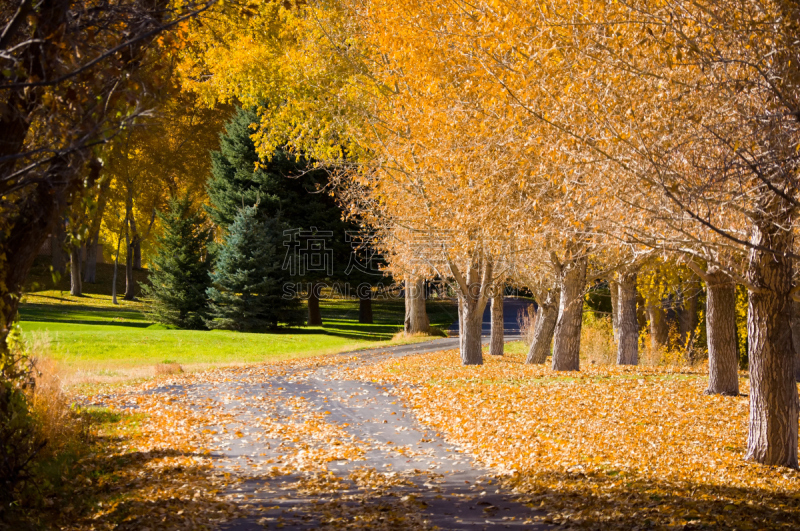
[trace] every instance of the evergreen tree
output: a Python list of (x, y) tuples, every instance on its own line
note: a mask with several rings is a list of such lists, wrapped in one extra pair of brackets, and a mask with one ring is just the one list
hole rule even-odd
[(234, 218), (219, 252), (215, 270), (211, 276), (213, 285), (206, 290), (210, 300), (211, 318), (206, 321), (208, 327), (246, 331), (274, 328), (280, 324), (303, 325), (303, 315), (299, 300), (283, 298), (283, 285), (286, 280), (282, 267), (283, 252), (281, 243), (284, 227), (276, 218), (269, 218), (265, 221), (260, 221), (257, 206), (242, 207)]
[(208, 309), (206, 294), (206, 290), (210, 283), (209, 273), (212, 260), (209, 258), (208, 248), (212, 235), (205, 216), (200, 212), (192, 209), (188, 197), (178, 200), (171, 200), (167, 213), (158, 213), (164, 229), (162, 236), (158, 238), (159, 249), (148, 277), (149, 285), (142, 288), (145, 296), (152, 300), (148, 312), (152, 314), (158, 322), (182, 328), (198, 329), (203, 328)]
[[(258, 205), (258, 216), (264, 222), (278, 216), (285, 227), (296, 231), (294, 238), (303, 239), (302, 234), (322, 234), (325, 244), (324, 252), (331, 262), (329, 268), (312, 270), (307, 268), (300, 274), (300, 267), (291, 281), (302, 284), (304, 293), (310, 285), (321, 282), (347, 281), (355, 288), (360, 282), (381, 280), (380, 275), (356, 280), (353, 273), (345, 274), (353, 255), (353, 243), (347, 240), (346, 232), (357, 232), (357, 226), (342, 220), (342, 209), (328, 193), (317, 193), (329, 183), (326, 170), (314, 169), (308, 160), (300, 159), (282, 149), (275, 150), (269, 161), (259, 160), (251, 135), (255, 132), (251, 124), (260, 122), (255, 110), (241, 109), (226, 126), (226, 132), (220, 136), (220, 150), (212, 153), (212, 174), (207, 187), (210, 204), (208, 211), (210, 218), (224, 230), (228, 230), (240, 208)], [(308, 302), (308, 324), (322, 324), (317, 296), (310, 296)], [(288, 251), (283, 245), (288, 237), (280, 234), (281, 242), (278, 247), (284, 254)]]
[(210, 204), (207, 210), (212, 221), (226, 230), (243, 206), (259, 205), (258, 212), (262, 220), (278, 215), (293, 228), (316, 226), (327, 227), (332, 223), (340, 223), (341, 211), (333, 199), (326, 194), (313, 193), (327, 184), (327, 171), (311, 168), (308, 160), (300, 159), (282, 149), (275, 150), (269, 161), (260, 160), (251, 136), (255, 132), (250, 126), (260, 120), (254, 110), (241, 109), (226, 126), (225, 133), (220, 136), (220, 150), (211, 153), (212, 164), (211, 175), (207, 188)]

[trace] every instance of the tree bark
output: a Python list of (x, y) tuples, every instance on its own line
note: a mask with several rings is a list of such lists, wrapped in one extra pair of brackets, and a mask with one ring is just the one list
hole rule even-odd
[(73, 246), (70, 251), (70, 294), (73, 296), (82, 296), (81, 271), (81, 248)]
[(137, 270), (141, 270), (142, 268), (141, 239), (135, 239), (132, 245), (133, 249), (133, 269)]
[(116, 305), (118, 304), (117, 295), (117, 284), (118, 272), (119, 256), (122, 238), (121, 234), (118, 238), (118, 243), (114, 263), (112, 285), (112, 304)]
[(464, 328), (460, 330), (461, 342), (461, 357), (463, 365), (479, 365), (483, 364), (483, 360), (481, 340), (482, 327), (485, 304), (477, 304), (465, 296), (461, 309)]
[(98, 258), (98, 247), (99, 233), (95, 233), (89, 241), (86, 252), (86, 259), (84, 267), (84, 274), (83, 281), (89, 283), (96, 283), (96, 269)]
[(418, 277), (405, 281), (405, 311), (404, 330), (406, 334), (427, 333), (430, 328), (425, 306), (424, 278)]
[(736, 301), (735, 284), (729, 276), (719, 271), (712, 271), (707, 273), (705, 278), (707, 289), (706, 314), (707, 340), (709, 359), (709, 384), (706, 394), (719, 394), (729, 396), (737, 396), (739, 392), (738, 371), (738, 347), (736, 333)]
[(308, 300), (308, 326), (322, 326), (323, 324), (320, 309), (319, 297), (321, 285), (313, 281), (310, 285)]
[(504, 352), (504, 318), (503, 311), (504, 295), (500, 286), (497, 290), (491, 300), (491, 333), (489, 355), (502, 356)]
[(465, 328), (464, 325), (462, 308), (464, 303), (464, 299), (459, 295), (457, 296), (458, 312), (458, 321), (459, 343), (459, 351), (463, 353), (464, 347), (464, 332)]
[(612, 329), (614, 342), (619, 344), (619, 284), (614, 280), (612, 279), (608, 281), (609, 286), (610, 298), (612, 310)]
[(461, 327), (459, 331), (461, 360), (463, 365), (479, 365), (483, 363), (483, 358), (481, 342), (483, 315), (493, 283), (492, 275), (493, 269), (491, 260), (479, 252), (475, 253), (469, 265), (465, 277), (453, 262), (448, 263), (451, 272), (458, 286), (460, 307), (459, 308)]
[(133, 245), (128, 243), (127, 247), (125, 272), (126, 280), (126, 287), (123, 299), (126, 300), (134, 300), (136, 293), (136, 285), (134, 277), (134, 270)]
[[(746, 279), (749, 284), (748, 327), (748, 349), (751, 385), (748, 442), (746, 458), (762, 464), (798, 468), (798, 396), (794, 373), (794, 355), (791, 343), (791, 301), (792, 261), (787, 255), (792, 248), (792, 233), (781, 227), (791, 227), (791, 208), (783, 207), (784, 212), (775, 215), (774, 219), (755, 224), (751, 242), (761, 248), (750, 249)], [(763, 251), (767, 248), (775, 252)]]
[(534, 327), (534, 337), (526, 359), (526, 364), (542, 364), (546, 362), (546, 358), (550, 355), (554, 332), (558, 315), (559, 303), (559, 293), (554, 290), (550, 290), (544, 300), (539, 303), (539, 307), (536, 314), (536, 319)]
[(638, 365), (638, 357), (639, 329), (637, 317), (637, 272), (624, 272), (619, 274), (618, 287), (618, 303), (617, 301), (619, 334), (617, 360), (617, 365)]
[(796, 382), (800, 382), (800, 302), (792, 300), (792, 319), (791, 324), (792, 342), (794, 353), (794, 373)]
[(552, 368), (557, 371), (576, 371), (580, 369), (580, 345), (583, 307), (587, 265), (587, 257), (581, 257), (564, 265), (560, 274), (560, 296), (559, 313), (555, 331)]
[(366, 324), (373, 324), (373, 320), (372, 301), (371, 292), (364, 293), (359, 293), (359, 323)]

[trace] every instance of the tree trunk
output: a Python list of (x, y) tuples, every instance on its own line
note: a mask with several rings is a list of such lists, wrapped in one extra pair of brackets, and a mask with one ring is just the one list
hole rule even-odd
[(133, 268), (136, 270), (141, 270), (142, 268), (141, 240), (138, 239), (134, 241), (133, 246)]
[(691, 286), (683, 289), (681, 296), (681, 303), (677, 311), (681, 348), (686, 348), (696, 329), (698, 324), (697, 302), (698, 296), (695, 282), (692, 282)]
[(313, 281), (310, 285), (308, 300), (308, 326), (322, 326), (323, 324), (320, 309), (320, 302), (319, 298), (321, 285)]
[(612, 310), (612, 329), (614, 342), (618, 344), (619, 342), (619, 300), (619, 284), (613, 279), (609, 281), (610, 298)]
[(460, 310), (463, 313), (462, 320), (464, 327), (460, 332), (461, 340), (461, 359), (463, 365), (479, 365), (483, 364), (481, 338), (483, 318), (485, 303), (481, 305), (471, 301), (468, 297), (464, 297), (462, 307)]
[(491, 300), (491, 333), (489, 355), (502, 356), (504, 352), (504, 320), (503, 309), (504, 295), (502, 292), (502, 287), (498, 288), (499, 293), (495, 293)]
[(650, 328), (650, 332), (651, 348), (654, 354), (656, 353), (660, 354), (663, 350), (667, 348), (669, 339), (669, 331), (666, 313), (660, 300), (648, 302), (646, 306), (646, 310)]
[(534, 337), (526, 359), (526, 364), (542, 364), (546, 362), (546, 358), (550, 355), (554, 332), (558, 315), (559, 303), (559, 293), (554, 290), (550, 290), (547, 295), (546, 299), (540, 303), (536, 314), (536, 318), (534, 328)]
[(424, 279), (420, 277), (405, 281), (405, 313), (404, 330), (406, 334), (427, 333), (430, 328), (425, 306)]
[(64, 226), (64, 221), (60, 217), (55, 224), (53, 234), (51, 237), (51, 249), (52, 265), (53, 271), (63, 275), (66, 271), (66, 262), (64, 250), (64, 247), (66, 239), (66, 234)]
[(84, 282), (92, 283), (96, 283), (96, 268), (98, 260), (98, 251), (99, 237), (102, 220), (107, 202), (108, 190), (112, 179), (106, 179), (101, 183), (97, 201), (97, 207), (93, 214), (90, 229), (89, 246), (87, 250), (86, 260), (84, 268)]
[(462, 365), (479, 365), (483, 363), (481, 340), (483, 315), (493, 283), (492, 276), (492, 261), (482, 254), (476, 254), (469, 265), (465, 277), (453, 263), (449, 263), (450, 270), (458, 285), (460, 305), (459, 310), (461, 327), (459, 331)]
[(136, 293), (136, 285), (134, 277), (134, 255), (133, 251), (134, 245), (131, 243), (127, 245), (126, 262), (125, 274), (126, 276), (126, 288), (124, 296), (124, 300), (134, 300)]
[(796, 381), (800, 383), (800, 302), (796, 301), (792, 301), (792, 319), (791, 323), (792, 341), (794, 352), (794, 372)]
[(618, 284), (618, 303), (617, 301), (619, 334), (617, 360), (617, 365), (638, 365), (638, 357), (639, 328), (637, 317), (637, 272), (625, 272), (620, 274)]
[[(792, 260), (786, 256), (792, 248), (792, 233), (777, 227), (791, 226), (791, 219), (771, 219), (772, 223), (765, 222), (764, 227), (755, 225), (751, 241), (762, 249), (751, 249), (749, 253), (747, 279), (750, 285), (748, 312), (748, 348), (751, 389), (747, 458), (762, 464), (798, 468), (798, 395), (794, 375), (794, 355), (791, 343), (791, 302)], [(768, 253), (764, 248), (774, 250)]]
[(583, 257), (574, 260), (563, 267), (560, 275), (560, 302), (558, 319), (556, 323), (553, 352), (553, 370), (560, 371), (577, 371), (580, 367), (580, 345), (583, 307), (587, 265), (587, 258)]
[(734, 396), (739, 395), (738, 368), (738, 347), (736, 333), (736, 301), (735, 284), (730, 277), (719, 271), (707, 273), (706, 280), (707, 292), (706, 313), (707, 338), (709, 361), (709, 385), (706, 393)]
[(459, 349), (462, 353), (464, 349), (464, 332), (465, 328), (464, 325), (462, 308), (464, 303), (464, 299), (459, 294), (457, 298), (458, 310), (458, 321), (459, 343)]
[(360, 294), (359, 299), (359, 323), (366, 324), (373, 324), (373, 320), (372, 301), (371, 292)]
[[(66, 184), (57, 186), (52, 184), (35, 186), (15, 203), (13, 211), (4, 212), (5, 229), (0, 232), (0, 291), (0, 353), (7, 352), (7, 337), (16, 319), (23, 286), (35, 259), (47, 238), (56, 231), (56, 225), (61, 222), (61, 212), (65, 211), (68, 205), (67, 201), (70, 196), (70, 187)], [(73, 169), (71, 165), (77, 165), (80, 159), (78, 153), (71, 158), (57, 156), (48, 166), (48, 174), (54, 177), (56, 183), (66, 183), (71, 177)], [(0, 155), (9, 145), (4, 137), (11, 132), (0, 126)], [(7, 124), (8, 112), (5, 117), (0, 116), (0, 124)], [(9, 163), (0, 162), (0, 169)], [(14, 163), (12, 159), (10, 163), (12, 169)]]
[(117, 295), (117, 286), (118, 270), (119, 258), (122, 236), (118, 237), (118, 244), (115, 257), (114, 264), (113, 272), (112, 289), (112, 304), (116, 305), (118, 304)]
[(96, 269), (98, 257), (98, 246), (99, 234), (95, 233), (89, 241), (86, 252), (86, 259), (84, 267), (84, 276), (83, 281), (89, 283), (96, 283)]
[(70, 294), (73, 296), (82, 296), (81, 271), (81, 248), (73, 246), (70, 251)]

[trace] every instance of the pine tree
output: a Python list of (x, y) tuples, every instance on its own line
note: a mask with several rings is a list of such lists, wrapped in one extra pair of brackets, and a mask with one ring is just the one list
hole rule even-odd
[[(268, 161), (259, 159), (251, 136), (255, 131), (250, 125), (259, 122), (258, 114), (252, 109), (241, 109), (226, 126), (225, 133), (220, 136), (220, 150), (212, 153), (212, 172), (207, 188), (210, 205), (207, 210), (212, 221), (225, 231), (229, 230), (238, 211), (243, 207), (258, 205), (258, 217), (265, 222), (274, 217), (279, 217), (285, 227), (311, 234), (316, 229), (329, 235), (325, 237), (325, 252), (330, 254), (331, 269), (306, 270), (292, 279), (296, 284), (304, 286), (300, 291), (310, 291), (308, 299), (308, 325), (322, 325), (318, 299), (308, 287), (324, 282), (348, 281), (354, 289), (360, 283), (380, 280), (380, 276), (372, 275), (363, 279), (345, 273), (353, 255), (353, 244), (347, 240), (346, 233), (359, 230), (355, 224), (343, 221), (341, 208), (333, 197), (326, 193), (319, 193), (328, 183), (328, 173), (321, 169), (315, 169), (310, 161), (296, 157), (282, 149), (277, 149)], [(286, 254), (283, 238), (277, 246)], [(366, 299), (361, 305), (366, 306), (371, 303)]]
[(211, 276), (213, 285), (207, 290), (211, 311), (211, 318), (206, 321), (208, 327), (213, 328), (249, 331), (276, 328), (279, 324), (303, 325), (303, 314), (298, 299), (284, 297), (283, 286), (286, 279), (282, 267), (283, 254), (281, 241), (284, 228), (277, 218), (269, 218), (265, 221), (259, 220), (258, 205), (250, 207), (242, 207), (234, 218), (224, 242), (219, 251), (215, 271)]
[(208, 250), (212, 235), (205, 216), (192, 208), (188, 197), (178, 200), (171, 200), (167, 213), (158, 213), (164, 229), (162, 237), (157, 238), (159, 249), (148, 277), (149, 285), (143, 287), (144, 296), (152, 300), (148, 311), (158, 322), (181, 328), (199, 329), (205, 327), (204, 323), (208, 310), (206, 290), (210, 283), (209, 275), (211, 263)]
[[(297, 160), (283, 150), (277, 150), (268, 162), (260, 160), (251, 136), (254, 132), (250, 125), (259, 121), (256, 111), (249, 109), (241, 109), (226, 126), (225, 133), (220, 136), (220, 150), (211, 152), (212, 167), (207, 189), (210, 202), (207, 212), (215, 224), (226, 229), (231, 225), (239, 210), (244, 206), (259, 205), (259, 214), (264, 219), (275, 216), (279, 210), (283, 212), (283, 218), (305, 217), (319, 210), (319, 205), (309, 209), (309, 203), (319, 203), (318, 198), (309, 197), (308, 191), (313, 191), (317, 185), (326, 183), (326, 174), (322, 171), (309, 171), (307, 163)], [(301, 179), (286, 177), (303, 175)]]

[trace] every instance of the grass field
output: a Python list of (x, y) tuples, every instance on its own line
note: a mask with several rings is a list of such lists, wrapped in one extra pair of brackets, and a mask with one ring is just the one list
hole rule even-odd
[[(259, 362), (293, 357), (308, 356), (393, 344), (392, 336), (402, 329), (404, 306), (403, 300), (377, 300), (373, 302), (374, 324), (368, 325), (358, 323), (358, 300), (322, 300), (321, 305), (324, 326), (320, 327), (305, 327), (271, 333), (246, 333), (223, 331), (170, 330), (152, 322), (145, 313), (146, 302), (120, 300), (120, 306), (112, 305), (110, 295), (112, 265), (98, 264), (98, 284), (86, 284), (83, 297), (70, 297), (65, 279), (54, 286), (46, 267), (40, 263), (32, 276), (30, 290), (24, 297), (20, 312), (23, 336), (50, 344), (50, 356), (60, 363), (70, 383), (111, 382), (151, 376), (160, 364), (180, 364), (186, 371), (212, 366)], [(429, 301), (428, 308), (432, 326), (446, 329), (457, 317), (455, 308), (449, 301)], [(124, 284), (119, 284), (117, 289), (124, 290)], [(144, 273), (137, 272), (141, 281)]]

